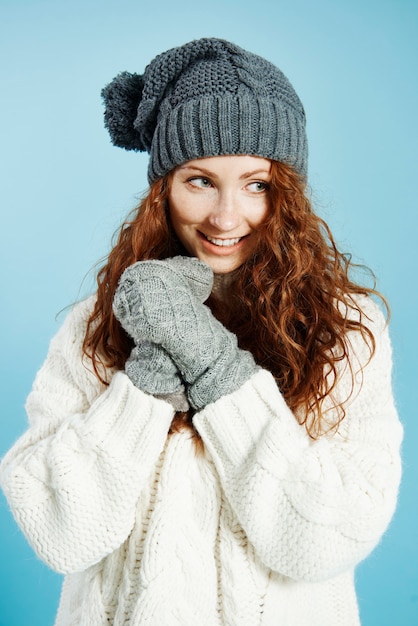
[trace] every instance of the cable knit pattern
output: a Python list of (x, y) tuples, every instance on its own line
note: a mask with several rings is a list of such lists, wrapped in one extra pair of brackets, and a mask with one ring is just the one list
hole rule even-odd
[[(388, 335), (376, 306), (364, 300), (377, 341), (376, 355), (363, 372), (363, 382), (351, 399), (338, 434), (312, 441), (287, 407), (270, 373), (260, 370), (238, 390), (209, 405), (193, 418), (205, 446), (205, 453), (197, 456), (189, 432), (167, 435), (173, 415), (172, 406), (137, 389), (124, 372), (108, 372), (111, 384), (105, 389), (81, 359), (81, 346), (87, 318), (94, 302), (90, 299), (75, 308), (52, 343), (46, 362), (38, 374), (27, 403), (30, 427), (5, 457), (1, 466), (1, 481), (14, 515), (37, 554), (56, 570), (66, 574), (56, 626), (274, 626), (356, 626), (359, 622), (353, 579), (354, 566), (371, 552), (386, 528), (394, 510), (400, 475), (399, 451), (402, 435), (392, 398), (390, 380), (391, 356)], [(358, 334), (353, 334), (351, 346), (362, 364), (366, 355)], [(343, 398), (349, 389), (348, 373), (343, 375), (337, 393)]]
[(122, 275), (113, 302), (113, 311), (123, 327), (136, 341), (142, 338), (161, 345), (177, 365), (188, 388), (187, 395), (191, 405), (197, 410), (238, 388), (257, 370), (252, 354), (238, 348), (236, 336), (225, 328), (212, 314), (209, 308), (202, 304), (209, 297), (213, 281), (213, 273), (209, 266), (195, 258), (178, 256), (170, 259), (139, 261), (127, 268)]
[(114, 145), (130, 150), (148, 151), (150, 155), (148, 173), (149, 183), (153, 182), (182, 163), (196, 158), (229, 154), (249, 154), (289, 163), (304, 177), (307, 173), (308, 147), (305, 125), (305, 110), (291, 83), (278, 68), (266, 60), (227, 41), (215, 38), (203, 38), (164, 52), (151, 61), (142, 75), (125, 72), (119, 74), (101, 91), (105, 107), (105, 124)]

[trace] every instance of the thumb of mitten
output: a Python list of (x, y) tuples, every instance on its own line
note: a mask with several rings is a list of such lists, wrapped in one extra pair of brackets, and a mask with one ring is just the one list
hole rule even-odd
[(119, 321), (124, 329), (131, 337), (135, 337), (136, 325), (136, 320), (138, 313), (141, 309), (141, 296), (140, 292), (137, 288), (135, 277), (132, 276), (125, 270), (114, 297), (112, 305), (113, 312), (115, 316)]

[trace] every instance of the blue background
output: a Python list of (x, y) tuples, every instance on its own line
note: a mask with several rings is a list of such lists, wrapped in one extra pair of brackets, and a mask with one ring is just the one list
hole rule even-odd
[[(318, 210), (330, 224), (342, 249), (353, 251), (356, 260), (370, 265), (378, 275), (379, 287), (391, 301), (395, 369), (394, 380), (400, 414), (407, 430), (404, 448), (404, 479), (397, 513), (381, 545), (358, 570), (358, 592), (364, 626), (412, 626), (418, 624), (417, 459), (417, 308), (417, 223), (418, 3), (405, 0), (292, 0), (176, 1), (90, 0), (50, 1), (1, 0), (0, 10), (1, 271), (0, 456), (27, 427), (23, 406), (36, 371), (46, 355), (48, 342), (64, 319), (59, 311), (94, 288), (92, 266), (109, 251), (111, 235), (146, 186), (147, 157), (113, 148), (103, 127), (100, 90), (119, 70), (140, 71), (159, 52), (202, 36), (222, 36), (273, 61), (289, 76), (306, 107), (310, 145), (310, 180)], [(52, 626), (62, 580), (36, 559), (14, 522), (1, 495), (0, 500), (0, 626)]]

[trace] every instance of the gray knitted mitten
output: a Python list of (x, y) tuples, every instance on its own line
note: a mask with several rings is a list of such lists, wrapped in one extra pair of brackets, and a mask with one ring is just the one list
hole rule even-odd
[(176, 257), (168, 260), (138, 262), (126, 269), (122, 276), (114, 298), (113, 306), (116, 317), (137, 343), (144, 339), (160, 345), (166, 350), (176, 364), (188, 386), (187, 393), (190, 404), (198, 409), (237, 389), (253, 374), (257, 367), (251, 354), (238, 348), (236, 337), (223, 326), (203, 303), (209, 297), (213, 282), (212, 270), (205, 264), (194, 258)]
[(187, 411), (189, 406), (180, 374), (177, 367), (167, 352), (159, 345), (145, 340), (138, 343), (133, 349), (130, 356), (125, 365), (125, 371), (135, 386), (147, 393), (159, 398), (163, 399), (170, 403), (176, 411)]

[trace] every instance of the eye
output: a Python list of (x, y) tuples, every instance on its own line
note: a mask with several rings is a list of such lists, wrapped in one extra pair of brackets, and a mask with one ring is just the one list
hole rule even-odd
[(256, 193), (261, 193), (267, 191), (267, 190), (269, 186), (267, 182), (265, 181), (254, 181), (256, 182), (249, 183), (247, 187), (249, 191)]
[(204, 177), (193, 177), (187, 180), (192, 185), (196, 187), (203, 188), (210, 188), (212, 185), (209, 179), (208, 179)]

